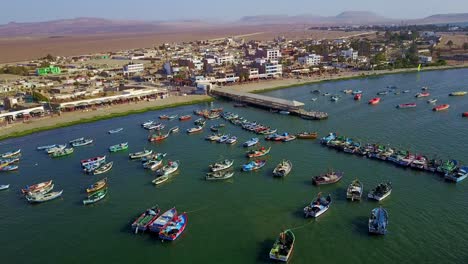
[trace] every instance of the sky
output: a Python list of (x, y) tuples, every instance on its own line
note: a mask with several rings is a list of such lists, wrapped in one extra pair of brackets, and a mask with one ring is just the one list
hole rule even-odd
[(468, 13), (468, 0), (328, 0), (324, 1), (312, 0), (238, 0), (231, 1), (223, 0), (10, 0), (12, 1), (2, 0), (0, 4), (0, 24), (5, 24), (11, 22), (31, 22), (80, 17), (92, 17), (127, 20), (175, 20), (194, 19), (231, 21), (236, 20), (244, 16), (278, 14), (291, 15), (312, 14), (326, 16), (333, 16), (345, 11), (371, 11), (390, 18), (403, 19), (420, 18), (434, 14), (447, 13)]

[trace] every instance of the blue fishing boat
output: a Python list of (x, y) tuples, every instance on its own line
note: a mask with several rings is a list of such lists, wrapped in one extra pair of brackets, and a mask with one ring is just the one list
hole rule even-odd
[(242, 166), (242, 171), (252, 171), (257, 170), (261, 168), (266, 164), (266, 160), (255, 160), (243, 165)]
[(113, 134), (118, 133), (124, 130), (122, 129), (124, 128), (116, 128), (118, 129), (113, 129), (108, 131), (109, 134)]
[(163, 227), (175, 217), (177, 216), (177, 211), (175, 207), (174, 207), (165, 212), (155, 219), (148, 227), (151, 232), (155, 232), (159, 233)]
[(388, 219), (388, 214), (387, 212), (384, 208), (380, 207), (372, 210), (371, 213), (368, 223), (368, 227), (369, 233), (373, 234), (384, 235), (387, 233)]
[(247, 141), (242, 145), (245, 147), (250, 147), (255, 145), (259, 143), (259, 139), (257, 138), (251, 138), (251, 139)]
[(6, 165), (4, 166), (0, 166), (0, 172), (4, 171), (3, 172), (18, 170), (19, 166), (15, 165)]
[(468, 174), (468, 168), (467, 166), (463, 166), (459, 168), (454, 172), (445, 174), (445, 180), (455, 182), (459, 182), (467, 178)]
[(159, 233), (159, 238), (166, 240), (174, 241), (175, 240), (183, 233), (186, 227), (188, 218), (187, 217), (186, 213), (181, 214), (175, 217), (164, 226)]
[(323, 137), (320, 141), (320, 143), (324, 144), (328, 144), (328, 143), (336, 138), (336, 133), (329, 133), (329, 135), (325, 137)]

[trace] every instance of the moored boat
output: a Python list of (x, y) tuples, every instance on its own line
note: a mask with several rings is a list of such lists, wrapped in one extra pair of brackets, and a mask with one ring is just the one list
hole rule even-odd
[(198, 127), (190, 128), (186, 130), (188, 134), (200, 132), (203, 130), (203, 126), (196, 126)]
[(51, 157), (56, 158), (65, 156), (70, 155), (74, 152), (74, 148), (73, 147), (71, 148), (64, 148), (63, 150), (59, 150), (54, 152), (50, 154)]
[(257, 138), (251, 138), (251, 139), (247, 141), (242, 145), (245, 147), (250, 147), (255, 145), (259, 143), (259, 139)]
[(152, 134), (152, 135), (148, 137), (148, 141), (153, 142), (158, 141), (162, 141), (168, 138), (169, 134), (169, 133), (164, 134), (158, 133), (156, 134)]
[(139, 152), (131, 153), (129, 154), (129, 158), (132, 159), (140, 159), (140, 158), (148, 156), (152, 154), (154, 152), (151, 150), (145, 150), (147, 149), (144, 150)]
[(78, 140), (70, 143), (73, 147), (76, 147), (85, 146), (93, 143), (93, 139), (87, 138), (89, 139), (85, 139), (83, 138), (82, 140)]
[(418, 93), (414, 96), (417, 98), (426, 97), (430, 96), (430, 93), (426, 92), (421, 92), (423, 93)]
[(357, 200), (361, 200), (362, 195), (363, 191), (363, 184), (357, 179), (356, 179), (348, 186), (347, 191), (347, 199), (349, 199), (352, 201)]
[(267, 148), (263, 147), (258, 148), (260, 149), (251, 150), (246, 153), (247, 157), (251, 158), (260, 157), (266, 155), (270, 152), (271, 148), (272, 147)]
[(56, 146), (51, 148), (45, 149), (45, 151), (47, 154), (51, 154), (55, 152), (61, 151), (65, 149), (67, 145), (63, 144), (64, 145), (56, 145)]
[(4, 184), (0, 185), (0, 190), (6, 190), (11, 186), (8, 184)]
[(243, 165), (242, 166), (241, 170), (244, 171), (252, 171), (257, 170), (261, 168), (266, 165), (266, 160), (255, 160)]
[(0, 166), (0, 172), (5, 171), (5, 172), (10, 171), (14, 171), (19, 169), (19, 166), (17, 165), (4, 165)]
[(40, 150), (44, 150), (52, 148), (57, 146), (57, 144), (53, 144), (49, 145), (39, 146), (35, 149)]
[(316, 132), (303, 132), (296, 134), (296, 137), (299, 139), (316, 139), (318, 137), (318, 133)]
[(468, 168), (467, 166), (463, 166), (450, 173), (446, 173), (444, 177), (446, 181), (459, 182), (467, 178), (468, 174)]
[(433, 111), (439, 111), (446, 110), (451, 106), (448, 104), (444, 104), (436, 106), (433, 108)]
[(124, 142), (124, 143), (117, 144), (109, 147), (109, 151), (112, 152), (116, 152), (126, 150), (128, 149), (128, 142)]
[(91, 194), (85, 199), (84, 198), (83, 203), (84, 205), (91, 204), (95, 203), (103, 199), (104, 199), (107, 194), (108, 190), (107, 186), (106, 188), (102, 189)]
[(273, 175), (277, 177), (284, 177), (288, 175), (291, 172), (292, 168), (292, 162), (289, 160), (282, 160), (275, 168), (273, 171)]
[(209, 169), (213, 172), (222, 171), (220, 170), (225, 170), (233, 166), (234, 160), (231, 160), (227, 159), (220, 162), (217, 162), (213, 164), (209, 165)]
[(92, 193), (100, 190), (106, 187), (107, 185), (107, 178), (105, 178), (89, 186), (86, 190), (87, 193)]
[(369, 104), (371, 105), (375, 105), (379, 103), (380, 102), (380, 98), (379, 97), (375, 97), (377, 98), (374, 98), (368, 101)]
[(397, 105), (397, 108), (413, 108), (417, 106), (416, 103), (404, 103), (406, 104), (401, 104)]
[(48, 187), (49, 186), (51, 186), (53, 181), (52, 180), (48, 180), (50, 181), (43, 182), (29, 186), (27, 186), (23, 189), (21, 190), (23, 194), (25, 194), (33, 192), (39, 191)]
[(235, 144), (237, 142), (237, 138), (236, 136), (232, 136), (224, 142), (227, 144)]
[(342, 178), (344, 174), (343, 172), (336, 172), (333, 170), (331, 170), (326, 173), (327, 174), (322, 174), (318, 176), (313, 177), (312, 179), (312, 183), (316, 185), (320, 185), (329, 184), (335, 183), (342, 179)]
[(189, 115), (183, 115), (185, 116), (180, 116), (179, 119), (180, 121), (184, 121), (192, 119), (191, 118), (191, 116)]
[(388, 183), (381, 183), (376, 187), (369, 192), (368, 197), (368, 198), (380, 201), (384, 199), (390, 195), (392, 190), (392, 186), (390, 182), (386, 182)]
[(57, 198), (61, 196), (63, 192), (63, 190), (56, 192), (52, 192), (44, 194), (34, 195), (33, 196), (29, 195), (26, 196), (27, 201), (31, 203), (40, 203), (52, 200)]
[(384, 208), (380, 207), (372, 210), (369, 219), (368, 223), (368, 227), (369, 233), (373, 234), (384, 235), (387, 233), (388, 218), (388, 214), (386, 210)]
[(95, 163), (103, 161), (105, 161), (106, 157), (107, 156), (98, 156), (96, 157), (83, 160), (80, 161), (80, 162), (82, 166), (86, 166), (86, 165)]
[(175, 207), (168, 210), (155, 219), (152, 223), (148, 225), (148, 227), (151, 232), (155, 232), (159, 233), (160, 230), (170, 221), (176, 216), (177, 216), (177, 211)]
[(171, 220), (163, 227), (161, 229), (159, 233), (159, 238), (172, 241), (177, 239), (184, 231), (186, 227), (188, 219), (186, 213), (184, 213), (176, 216)]
[(362, 93), (359, 93), (354, 95), (354, 100), (359, 101), (357, 100), (361, 100), (362, 96)]
[(135, 231), (136, 234), (139, 231), (146, 231), (151, 224), (158, 218), (160, 211), (159, 207), (155, 206), (152, 206), (154, 207), (148, 209), (144, 212), (133, 222), (131, 226)]
[(170, 175), (171, 174), (178, 170), (178, 169), (180, 162), (178, 161), (169, 161), (167, 164), (157, 171), (156, 170), (157, 175), (164, 176)]
[(468, 92), (464, 91), (455, 91), (457, 92), (452, 92), (448, 95), (453, 96), (463, 96), (467, 94)]
[(20, 155), (21, 155), (21, 149), (19, 149), (17, 150), (8, 152), (1, 154), (0, 153), (0, 158), (9, 158), (16, 157)]
[(77, 138), (69, 141), (70, 145), (71, 144), (75, 142), (83, 141), (85, 138), (83, 137), (79, 137), (81, 138)]
[(430, 99), (426, 102), (430, 104), (435, 104), (437, 101), (437, 99), (433, 98), (435, 99)]
[(205, 179), (208, 180), (223, 180), (231, 178), (234, 174), (234, 171), (230, 170), (223, 170), (219, 171), (207, 173)]
[(108, 131), (109, 134), (113, 134), (118, 133), (124, 130), (122, 129), (124, 128), (116, 128), (118, 129), (113, 129)]
[(311, 217), (317, 218), (318, 217), (328, 210), (332, 202), (331, 196), (329, 194), (326, 199), (322, 197), (321, 198), (321, 193), (319, 193), (316, 199), (309, 204), (309, 205), (304, 208), (304, 217), (306, 218), (310, 216)]
[(289, 260), (294, 248), (295, 236), (292, 231), (288, 229), (283, 232), (281, 232), (276, 240), (273, 245), (269, 253), (269, 257), (274, 260), (286, 262)]
[(463, 113), (462, 114), (463, 117), (468, 117), (468, 112), (465, 112)]
[(169, 175), (164, 175), (160, 176), (157, 176), (152, 182), (153, 184), (158, 185), (163, 183), (167, 181), (168, 179), (169, 181)]
[(448, 160), (440, 164), (436, 169), (436, 171), (441, 173), (445, 175), (451, 173), (457, 169), (458, 165), (458, 161), (456, 160)]
[(105, 173), (111, 170), (113, 166), (113, 162), (110, 162), (103, 164), (95, 169), (93, 172), (94, 175), (97, 175)]

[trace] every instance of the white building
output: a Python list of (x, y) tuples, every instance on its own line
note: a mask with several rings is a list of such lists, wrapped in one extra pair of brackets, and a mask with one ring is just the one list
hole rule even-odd
[(265, 67), (265, 74), (269, 77), (281, 77), (282, 75), (282, 65), (277, 63), (266, 63), (264, 67)]
[(310, 54), (308, 55), (303, 57), (299, 57), (298, 60), (299, 63), (303, 65), (308, 65), (310, 66), (315, 65), (319, 65), (321, 61), (322, 56), (314, 54)]
[(234, 56), (232, 55), (220, 55), (222, 56), (215, 55), (214, 58), (216, 62), (216, 64), (220, 65), (225, 64), (233, 63), (234, 61)]
[(128, 64), (123, 67), (123, 73), (126, 74), (130, 74), (144, 71), (144, 65), (142, 64)]
[(432, 56), (419, 55), (419, 62), (423, 64), (431, 63), (432, 61)]
[(279, 60), (281, 57), (281, 53), (279, 49), (267, 49), (266, 52), (266, 58), (269, 60)]
[(348, 59), (349, 58), (353, 59), (351, 60), (356, 60), (358, 57), (358, 51), (355, 51), (351, 48), (347, 50), (342, 50), (341, 52), (341, 56), (342, 56)]

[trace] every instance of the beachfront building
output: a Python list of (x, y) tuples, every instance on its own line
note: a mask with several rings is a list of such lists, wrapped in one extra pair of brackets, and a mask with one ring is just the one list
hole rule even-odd
[(282, 65), (277, 62), (269, 62), (271, 63), (266, 63), (263, 65), (264, 71), (267, 77), (281, 77), (282, 75)]
[(144, 71), (144, 65), (142, 64), (136, 64), (130, 63), (132, 64), (128, 64), (123, 67), (123, 71), (124, 75), (127, 75)]
[(356, 60), (358, 57), (358, 51), (354, 51), (353, 48), (351, 48), (347, 50), (342, 50), (341, 52), (341, 56), (345, 57), (347, 59)]
[(423, 64), (427, 64), (432, 62), (432, 56), (421, 55), (417, 56), (419, 57), (419, 62)]
[(264, 49), (258, 48), (255, 55), (256, 58), (265, 58), (268, 60), (274, 60), (276, 61), (280, 59), (282, 55), (280, 50), (278, 49)]
[(314, 54), (308, 54), (308, 55), (301, 57), (298, 58), (298, 60), (299, 64), (304, 65), (312, 66), (319, 65), (321, 62), (322, 56)]

